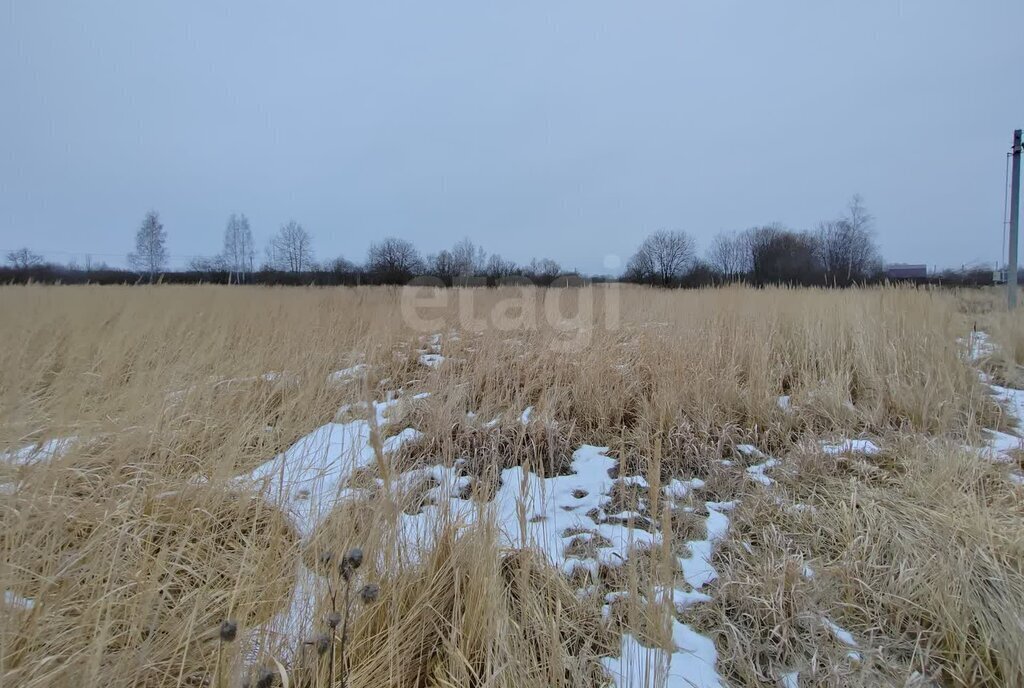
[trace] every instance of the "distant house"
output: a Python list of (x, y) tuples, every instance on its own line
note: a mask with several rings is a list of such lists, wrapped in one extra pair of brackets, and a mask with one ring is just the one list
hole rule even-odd
[(923, 279), (928, 277), (927, 265), (922, 264), (893, 263), (886, 266), (886, 277), (891, 280), (910, 279)]

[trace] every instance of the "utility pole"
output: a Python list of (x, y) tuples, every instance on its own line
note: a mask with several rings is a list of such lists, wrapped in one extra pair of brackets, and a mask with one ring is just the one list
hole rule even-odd
[(1017, 272), (1020, 189), (1020, 170), (1021, 164), (1022, 130), (1018, 129), (1014, 133), (1012, 153), (1012, 167), (1009, 246), (1007, 284), (1008, 306), (1009, 310), (1014, 310), (1017, 304), (1018, 286)]

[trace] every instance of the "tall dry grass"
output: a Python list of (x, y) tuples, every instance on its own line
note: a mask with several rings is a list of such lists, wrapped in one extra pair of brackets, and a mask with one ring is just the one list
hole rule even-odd
[[(672, 610), (656, 601), (655, 588), (680, 584), (672, 562), (697, 526), (684, 512), (649, 500), (649, 519), (664, 526), (665, 547), (636, 555), (583, 598), (538, 556), (504, 551), (491, 523), (462, 531), (441, 522), (435, 551), (416, 566), (391, 555), (387, 543), (398, 512), (416, 508), (393, 494), (345, 505), (305, 544), (275, 507), (229, 483), (335, 416), (342, 405), (426, 391), (432, 396), (401, 407), (393, 428), (416, 427), (424, 437), (392, 457), (394, 470), (464, 459), (484, 504), (499, 469), (522, 465), (546, 476), (566, 472), (571, 452), (582, 443), (609, 446), (623, 474), (645, 475), (653, 486), (674, 478), (702, 477), (708, 487), (692, 501), (739, 499), (731, 536), (717, 551), (713, 601), (683, 615), (717, 642), (722, 676), (740, 685), (770, 685), (787, 668), (801, 670), (801, 685), (903, 685), (913, 673), (949, 685), (1008, 685), (1023, 681), (1019, 617), (1024, 602), (1018, 494), (1001, 469), (958, 447), (981, 440), (983, 428), (1008, 424), (971, 367), (962, 342), (995, 296), (895, 289), (833, 291), (741, 288), (675, 292), (613, 287), (582, 290), (450, 290), (429, 332), (417, 330), (403, 311), (410, 294), (393, 288), (51, 287), (0, 288), (0, 452), (55, 438), (76, 437), (68, 452), (50, 463), (0, 466), (0, 481), (18, 485), (0, 498), (0, 587), (36, 601), (32, 610), (10, 605), (0, 617), (0, 681), (5, 685), (239, 685), (279, 657), (293, 684), (325, 686), (328, 676), (308, 637), (265, 637), (222, 647), (215, 631), (224, 617), (252, 629), (287, 603), (295, 562), (358, 545), (375, 555), (360, 579), (380, 582), (380, 600), (355, 615), (348, 650), (351, 686), (593, 685), (603, 680), (599, 660), (618, 651), (617, 634), (625, 630), (664, 645)], [(785, 459), (778, 484), (766, 488), (746, 478), (734, 445), (744, 441)], [(877, 437), (887, 451), (872, 460), (824, 456), (814, 444), (820, 437)], [(854, 663), (819, 621), (823, 614), (843, 623), (861, 641), (862, 661)], [(419, 364), (424, 335), (440, 332), (445, 364), (433, 369)], [(508, 329), (492, 316), (508, 312), (508, 298), (540, 316)], [(367, 377), (338, 385), (328, 374), (361, 363), (368, 365)], [(633, 592), (602, 619), (603, 592)], [(992, 332), (999, 343), (1021, 326), (1019, 318)], [(543, 318), (545, 300), (561, 307), (558, 322)], [(491, 427), (470, 421), (466, 413), (500, 421)], [(821, 573), (810, 580), (801, 574), (804, 561)], [(330, 602), (320, 599), (315, 617), (322, 620)], [(530, 405), (536, 409), (525, 426), (519, 416)], [(786, 508), (796, 502), (814, 505), (814, 511)]]

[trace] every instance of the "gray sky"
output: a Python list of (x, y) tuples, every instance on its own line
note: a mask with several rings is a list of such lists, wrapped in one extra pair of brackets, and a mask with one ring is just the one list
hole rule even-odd
[(1001, 243), (1005, 164), (1013, 127), (1024, 127), (1024, 2), (1020, 0), (789, 0), (785, 2), (566, 0), (480, 2), (65, 2), (0, 0), (0, 249), (28, 246), (62, 262), (75, 254), (120, 265), (148, 208), (161, 212), (175, 264), (220, 251), (225, 220), (232, 211), (248, 214), (259, 245), (291, 217), (311, 231), (319, 260), (341, 255), (360, 261), (373, 238), (393, 234), (413, 240), (427, 254), (467, 236), (517, 262), (544, 255), (587, 272), (600, 272), (607, 253), (627, 257), (646, 233), (662, 228), (686, 230), (705, 248), (714, 234), (777, 220), (800, 230), (841, 213), (851, 193), (863, 193), (887, 259), (943, 265), (996, 260)]

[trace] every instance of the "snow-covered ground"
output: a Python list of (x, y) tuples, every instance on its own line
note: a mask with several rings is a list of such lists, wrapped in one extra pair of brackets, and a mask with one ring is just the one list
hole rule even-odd
[[(535, 547), (567, 575), (583, 570), (595, 581), (600, 567), (621, 567), (634, 548), (653, 547), (662, 541), (657, 529), (638, 511), (609, 512), (616, 484), (649, 487), (642, 476), (613, 477), (618, 464), (605, 447), (582, 445), (573, 454), (571, 474), (544, 478), (519, 466), (501, 471), (500, 486), (490, 504), (482, 505), (460, 497), (472, 479), (460, 474), (459, 466), (431, 466), (400, 473), (386, 487), (399, 491), (427, 484), (425, 506), (417, 513), (399, 515), (398, 532), (401, 550), (413, 560), (430, 547), (439, 522), (470, 526), (488, 509), (507, 547)], [(374, 419), (328, 424), (313, 431), (280, 455), (239, 480), (259, 482), (266, 498), (289, 514), (299, 535), (307, 539), (341, 500), (367, 497), (366, 493), (345, 484), (357, 469), (372, 467), (378, 458), (370, 435), (391, 422), (388, 412), (400, 399), (374, 404)], [(631, 685), (638, 656), (681, 686), (718, 686), (713, 642), (676, 621), (672, 651), (642, 647), (633, 635), (623, 637), (624, 659), (605, 665), (621, 685)], [(718, 577), (710, 562), (714, 543), (724, 537), (729, 527), (725, 512), (733, 505), (707, 502), (706, 539), (688, 542), (689, 555), (678, 560), (689, 589), (672, 590), (668, 596), (679, 608), (709, 598), (698, 591)], [(306, 637), (312, 633), (308, 620), (314, 603), (326, 583), (301, 563), (297, 563), (297, 583), (288, 608), (253, 633)], [(698, 481), (675, 481), (663, 489), (666, 499), (676, 499), (703, 485)], [(383, 443), (385, 454), (418, 437), (418, 430), (406, 428)], [(587, 556), (575, 554), (574, 546), (585, 542), (598, 543)], [(645, 521), (649, 529), (633, 527)]]
[[(396, 493), (418, 492), (424, 505), (415, 513), (400, 513), (396, 524), (398, 549), (410, 564), (431, 548), (440, 523), (466, 528), (485, 516), (494, 521), (506, 547), (529, 547), (542, 552), (550, 563), (581, 582), (580, 595), (592, 593), (602, 567), (620, 567), (636, 549), (655, 547), (663, 543), (659, 527), (646, 516), (646, 497), (639, 497), (635, 511), (613, 508), (615, 489), (638, 488), (643, 495), (651, 488), (644, 476), (620, 476), (618, 462), (605, 446), (581, 445), (573, 452), (570, 474), (544, 477), (519, 466), (503, 470), (494, 497), (485, 504), (463, 498), (475, 480), (462, 472), (460, 463), (420, 467), (394, 476), (387, 484), (378, 478), (376, 486)], [(355, 470), (369, 468), (402, 445), (419, 438), (419, 430), (407, 426), (382, 443), (382, 457), (373, 449), (373, 435), (391, 424), (391, 410), (404, 399), (397, 397), (373, 404), (371, 419), (327, 424), (300, 439), (292, 447), (239, 480), (260, 482), (264, 496), (291, 516), (300, 535), (307, 539), (341, 500), (368, 498), (369, 492), (347, 485)], [(618, 656), (604, 659), (602, 664), (617, 686), (711, 687), (722, 685), (713, 641), (677, 619), (672, 619), (672, 647), (647, 647), (634, 633), (623, 632)], [(731, 502), (703, 501), (705, 538), (686, 542), (686, 555), (678, 557), (679, 587), (657, 589), (655, 596), (682, 614), (688, 607), (712, 600), (708, 587), (719, 577), (712, 563), (716, 543), (728, 537)], [(298, 562), (297, 582), (289, 607), (257, 631), (303, 637), (311, 634), (309, 619), (314, 600), (324, 592), (325, 581)], [(689, 504), (705, 486), (701, 479), (671, 479), (661, 490), (667, 507), (693, 510)], [(739, 445), (737, 453), (760, 462), (745, 468), (748, 477), (767, 488), (774, 482), (767, 472), (781, 463), (750, 445)], [(821, 446), (825, 453), (875, 453), (880, 449), (870, 441), (841, 439)], [(423, 365), (441, 364), (440, 337), (435, 335), (420, 352)], [(612, 604), (630, 594), (624, 590), (607, 592), (604, 599), (606, 619), (612, 617)], [(851, 636), (824, 617), (822, 622), (850, 647), (857, 647)], [(365, 373), (356, 367), (335, 373), (336, 379), (346, 380)], [(525, 426), (534, 418), (534, 408), (524, 408), (518, 420)], [(354, 409), (347, 407), (339, 410), (339, 419)], [(795, 672), (783, 680), (797, 680)], [(495, 427), (497, 418), (483, 427)]]
[[(1016, 463), (1015, 452), (1024, 451), (1024, 439), (1018, 434), (991, 429), (986, 431), (986, 444), (981, 450), (982, 455), (994, 461), (1002, 463)], [(980, 380), (988, 386), (993, 396), (1010, 418), (1017, 426), (1019, 430), (1024, 422), (1024, 390), (1005, 387), (991, 383), (987, 375), (979, 371)], [(995, 346), (985, 332), (977, 331), (972, 333), (968, 344), (969, 360), (974, 363), (995, 351)], [(1009, 477), (1014, 483), (1024, 485), (1024, 473), (1019, 470), (1011, 470)]]

